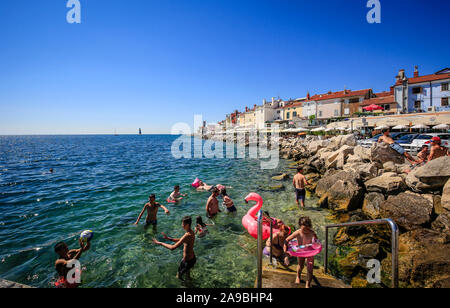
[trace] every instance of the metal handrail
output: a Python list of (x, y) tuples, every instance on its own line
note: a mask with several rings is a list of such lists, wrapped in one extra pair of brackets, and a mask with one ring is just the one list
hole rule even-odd
[(391, 237), (392, 271), (392, 288), (398, 288), (398, 265), (399, 231), (398, 227), (395, 222), (391, 219), (380, 219), (378, 220), (363, 221), (357, 222), (353, 222), (338, 224), (333, 224), (325, 226), (325, 258), (324, 262), (325, 272), (326, 274), (328, 271), (328, 230), (331, 228), (358, 226), (368, 225), (387, 224), (391, 227)]
[(262, 237), (263, 231), (262, 233), (263, 227), (262, 229), (263, 213), (261, 209), (258, 213), (257, 220), (258, 227), (257, 240), (257, 256), (258, 254), (257, 267), (258, 274), (257, 279), (257, 288), (262, 288), (262, 268), (263, 248), (263, 235)]

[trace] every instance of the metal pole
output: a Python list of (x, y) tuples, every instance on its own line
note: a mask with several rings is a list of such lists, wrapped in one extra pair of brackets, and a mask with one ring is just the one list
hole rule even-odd
[(328, 227), (325, 227), (325, 251), (324, 268), (326, 274), (328, 270), (328, 261), (327, 263), (328, 257)]
[(325, 226), (325, 258), (324, 263), (325, 273), (327, 273), (328, 267), (328, 229), (331, 228), (347, 227), (356, 226), (368, 225), (383, 224), (387, 224), (390, 226), (392, 234), (391, 236), (392, 272), (392, 288), (398, 288), (399, 284), (398, 279), (399, 275), (398, 262), (399, 236), (399, 231), (398, 227), (395, 222), (391, 219), (378, 219), (380, 220), (363, 221), (338, 224), (329, 225)]
[(272, 246), (273, 242), (272, 244), (273, 238), (273, 229), (272, 220), (270, 217), (270, 265), (273, 265), (273, 253)]
[(258, 221), (257, 219), (258, 226), (257, 247), (258, 251), (257, 252), (258, 258), (257, 263), (258, 271), (257, 284), (257, 288), (262, 288), (262, 256), (263, 252), (262, 241), (262, 220), (263, 214), (261, 209), (258, 213)]
[(398, 227), (395, 223), (395, 222), (390, 219), (388, 219), (388, 224), (390, 225), (392, 233), (391, 240), (391, 247), (392, 269), (392, 288), (397, 288), (399, 287), (398, 278), (399, 274), (398, 265), (398, 257), (399, 231)]

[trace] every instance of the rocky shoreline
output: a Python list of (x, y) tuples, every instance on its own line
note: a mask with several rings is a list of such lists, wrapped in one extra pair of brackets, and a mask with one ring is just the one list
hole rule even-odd
[[(326, 140), (313, 135), (304, 138), (292, 137), (278, 137), (281, 158), (293, 161), (286, 173), (273, 177), (274, 181), (281, 181), (298, 166), (303, 166), (303, 172), (309, 183), (307, 190), (319, 196), (319, 206), (331, 210), (333, 214), (331, 219), (341, 222), (358, 221), (385, 218), (392, 218), (400, 228), (399, 247), (399, 281), (401, 287), (450, 287), (450, 157), (443, 157), (430, 162), (424, 166), (413, 168), (404, 158), (385, 144), (375, 144), (369, 149), (358, 145), (354, 135), (341, 135)], [(330, 259), (333, 273), (351, 282), (352, 287), (370, 287), (366, 280), (368, 259), (380, 259), (382, 266), (382, 283), (387, 286), (391, 285), (391, 236), (389, 226), (371, 226), (338, 229), (333, 242), (339, 247), (334, 258)], [(220, 141), (231, 141), (243, 146), (249, 146), (248, 137), (221, 136), (205, 138)], [(271, 187), (261, 189), (277, 192), (286, 189), (282, 183)]]
[[(399, 276), (401, 287), (450, 287), (450, 157), (443, 157), (430, 162), (424, 166), (415, 168), (410, 173), (411, 165), (404, 158), (384, 144), (375, 144), (369, 150), (358, 145), (353, 135), (344, 135), (321, 141), (318, 137), (294, 138), (281, 138), (280, 143), (280, 157), (293, 160), (292, 169), (297, 165), (303, 166), (304, 173), (311, 185), (306, 188), (320, 197), (319, 206), (332, 210), (334, 218), (341, 222), (357, 221), (384, 218), (392, 218), (400, 227), (399, 268)], [(389, 286), (391, 274), (390, 233), (389, 228), (382, 226), (339, 229), (334, 239), (335, 244), (341, 247), (333, 261), (335, 273), (350, 278), (353, 287), (369, 287), (366, 278), (367, 271), (366, 267), (367, 261), (374, 258), (382, 261), (383, 283)]]

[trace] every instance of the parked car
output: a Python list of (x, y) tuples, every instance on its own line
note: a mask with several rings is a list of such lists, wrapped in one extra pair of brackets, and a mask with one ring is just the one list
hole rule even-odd
[(407, 134), (396, 140), (397, 144), (398, 143), (404, 148), (409, 151), (411, 150), (411, 145), (414, 139), (415, 139), (420, 135), (418, 134)]
[[(378, 134), (372, 138), (361, 141), (360, 144), (364, 147), (371, 147), (374, 142), (375, 144), (378, 140), (380, 136), (381, 138), (382, 134)], [(411, 133), (405, 132), (393, 132), (395, 133), (391, 133), (391, 138), (392, 136), (393, 140), (397, 141), (401, 138), (408, 135), (411, 135)]]
[(411, 144), (411, 150), (414, 151), (419, 151), (422, 147), (423, 145), (427, 145), (431, 146), (431, 139), (436, 136), (441, 138), (442, 142), (442, 146), (444, 146), (448, 148), (450, 148), (450, 134), (446, 133), (428, 133), (426, 134), (422, 134), (415, 138)]

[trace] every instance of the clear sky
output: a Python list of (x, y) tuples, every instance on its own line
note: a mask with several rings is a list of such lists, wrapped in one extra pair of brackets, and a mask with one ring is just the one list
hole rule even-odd
[(0, 134), (57, 134), (114, 133), (136, 133), (141, 126), (144, 133), (166, 133), (177, 122), (193, 123), (193, 114), (202, 114), (205, 120), (213, 122), (223, 119), (226, 113), (257, 104), (274, 96), (286, 99), (306, 96), (308, 90), (311, 94), (348, 89), (372, 88), (376, 91), (389, 90), (400, 67), (406, 69), (407, 75), (411, 76), (415, 65), (419, 65), (421, 74), (430, 74), (450, 65), (449, 15), (450, 1), (432, 0), (422, 1), (380, 0), (382, 8), (381, 24), (367, 24), (366, 0), (315, 1), (273, 0), (81, 0), (82, 24), (66, 23), (66, 0), (0, 0)]

